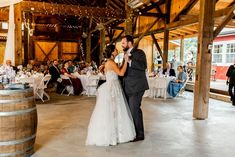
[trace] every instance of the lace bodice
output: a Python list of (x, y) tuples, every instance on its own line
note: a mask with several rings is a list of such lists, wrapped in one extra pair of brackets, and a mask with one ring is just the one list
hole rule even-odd
[(106, 73), (106, 81), (109, 81), (118, 80), (118, 75), (112, 70), (108, 71)]

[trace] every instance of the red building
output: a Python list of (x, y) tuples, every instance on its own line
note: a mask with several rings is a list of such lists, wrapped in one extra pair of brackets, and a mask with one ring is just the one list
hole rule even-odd
[(215, 39), (213, 43), (212, 58), (212, 70), (214, 70), (216, 71), (215, 78), (218, 79), (226, 80), (227, 79), (226, 74), (228, 67), (232, 64), (234, 64), (235, 56), (235, 29), (225, 29), (227, 30), (223, 30), (223, 32), (216, 38)]

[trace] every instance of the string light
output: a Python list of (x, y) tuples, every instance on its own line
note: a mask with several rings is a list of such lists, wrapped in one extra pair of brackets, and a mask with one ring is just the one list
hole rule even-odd
[[(22, 3), (22, 7), (24, 11), (37, 12), (44, 12), (45, 14), (49, 14), (53, 15), (57, 14), (58, 15), (76, 15), (81, 17), (85, 17), (89, 18), (90, 17), (109, 18), (118, 18), (125, 19), (125, 11), (121, 11), (119, 10), (117, 11), (112, 8), (113, 9), (111, 9), (96, 7), (93, 8), (89, 7), (71, 5), (65, 4), (67, 5), (55, 3), (37, 2), (28, 1), (24, 1), (20, 3)], [(38, 4), (40, 3), (41, 5)], [(33, 9), (30, 8), (35, 8)]]

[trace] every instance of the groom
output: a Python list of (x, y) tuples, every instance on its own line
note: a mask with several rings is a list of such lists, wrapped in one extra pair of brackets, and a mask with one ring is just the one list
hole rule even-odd
[(127, 35), (123, 37), (121, 42), (124, 52), (128, 54), (129, 58), (128, 65), (126, 72), (123, 79), (123, 88), (125, 92), (127, 100), (133, 119), (135, 127), (136, 133), (136, 138), (132, 141), (137, 141), (144, 140), (144, 132), (143, 119), (141, 107), (141, 103), (145, 90), (149, 89), (145, 71), (147, 67), (146, 57), (144, 51), (133, 47), (133, 43), (134, 41), (132, 36), (128, 35)]

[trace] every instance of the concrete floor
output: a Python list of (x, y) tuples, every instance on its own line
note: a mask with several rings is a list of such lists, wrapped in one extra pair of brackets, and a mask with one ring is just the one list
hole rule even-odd
[(140, 142), (120, 144), (116, 146), (105, 147), (85, 146), (85, 142), (87, 131), (88, 122), (95, 103), (95, 97), (75, 96), (61, 96), (51, 93), (52, 100), (43, 104), (39, 102), (37, 106), (39, 119), (37, 137), (35, 146), (35, 153), (32, 157), (234, 157), (235, 151), (235, 107), (227, 103), (210, 99), (210, 105), (209, 118), (206, 120), (192, 120), (193, 98), (192, 93), (187, 93), (187, 99), (183, 98), (164, 100), (145, 98), (142, 103), (143, 107), (146, 140)]

